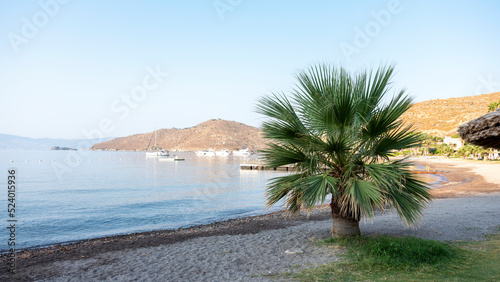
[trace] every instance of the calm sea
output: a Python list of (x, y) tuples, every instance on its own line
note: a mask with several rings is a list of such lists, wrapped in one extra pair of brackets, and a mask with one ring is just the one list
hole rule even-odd
[[(146, 157), (144, 152), (47, 151), (14, 151), (2, 150), (0, 154), (0, 165), (3, 177), (2, 192), (0, 198), (0, 226), (5, 226), (0, 229), (0, 252), (8, 249), (9, 229), (7, 206), (7, 178), (9, 169), (16, 170), (16, 249), (41, 246), (118, 234), (165, 229), (173, 229), (228, 219), (265, 213), (264, 196), (266, 181), (270, 178), (284, 174), (277, 172), (240, 170), (240, 162), (254, 162), (255, 157), (246, 158), (230, 157), (199, 157), (192, 153), (175, 153), (186, 161), (169, 162), (162, 159)], [(441, 179), (426, 179), (432, 183)], [(278, 210), (278, 205), (271, 210)]]

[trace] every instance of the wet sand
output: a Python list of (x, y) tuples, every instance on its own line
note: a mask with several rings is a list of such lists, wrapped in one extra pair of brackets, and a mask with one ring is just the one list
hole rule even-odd
[(439, 175), (446, 177), (446, 181), (431, 192), (436, 198), (446, 198), (467, 197), (469, 196), (500, 192), (500, 162), (488, 162), (469, 160), (455, 159), (451, 159), (439, 157), (433, 158), (415, 158), (411, 160), (418, 165), (429, 166), (432, 171), (437, 171)]
[[(178, 230), (157, 231), (101, 238), (45, 248), (21, 251), (17, 257), (17, 275), (6, 273), (6, 257), (2, 256), (0, 279), (10, 279), (24, 281), (71, 281), (94, 280), (127, 281), (137, 280), (152, 281), (177, 281), (190, 280), (213, 281), (266, 281), (273, 274), (341, 259), (342, 250), (317, 247), (314, 242), (330, 236), (331, 220), (328, 207), (316, 209), (313, 213), (287, 218), (280, 212), (255, 217), (243, 218)], [(411, 229), (403, 227), (395, 214), (388, 212), (377, 215), (373, 222), (361, 222), (362, 234), (380, 234), (407, 235), (444, 241), (455, 240), (475, 240), (483, 238), (484, 234), (498, 231), (500, 207), (500, 164), (423, 158), (414, 160), (417, 164), (430, 166), (448, 179), (431, 192), (437, 198), (424, 213), (424, 219), (419, 227)]]

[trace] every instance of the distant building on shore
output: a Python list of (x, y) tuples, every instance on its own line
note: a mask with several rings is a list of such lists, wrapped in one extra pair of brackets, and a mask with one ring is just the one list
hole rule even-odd
[(449, 136), (446, 136), (443, 141), (443, 143), (444, 143), (451, 147), (455, 151), (459, 150), (460, 148), (464, 146), (464, 145), (463, 141), (459, 138), (453, 138)]

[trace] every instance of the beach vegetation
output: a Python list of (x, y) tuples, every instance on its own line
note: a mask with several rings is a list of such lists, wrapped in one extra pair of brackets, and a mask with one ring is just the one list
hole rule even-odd
[(456, 153), (464, 158), (477, 158), (478, 155), (480, 155), (484, 154), (485, 150), (487, 153), (487, 150), (479, 146), (475, 145), (466, 144), (466, 145), (460, 148)]
[(330, 281), (334, 280), (349, 281), (442, 281), (498, 281), (500, 277), (500, 234), (491, 234), (484, 241), (462, 242), (451, 242), (447, 243), (410, 237), (391, 238), (387, 236), (373, 237), (357, 237), (328, 240), (321, 242), (322, 247), (330, 246), (335, 249), (345, 249), (342, 260), (302, 270), (301, 272), (285, 274), (289, 279), (304, 281)]
[(492, 112), (498, 110), (496, 109), (500, 109), (500, 100), (497, 102), (493, 102), (488, 105), (488, 112)]
[(428, 147), (427, 149), (429, 153), (430, 154), (432, 155), (436, 153), (437, 152), (437, 148), (433, 147)]
[(408, 156), (411, 155), (412, 151), (410, 150), (403, 150), (403, 154), (404, 156)]
[(453, 148), (448, 145), (444, 143), (443, 143), (439, 145), (437, 149), (436, 154), (445, 155), (449, 155), (447, 156), (454, 154), (454, 152)]
[(424, 139), (422, 135), (414, 131), (411, 126), (405, 125), (400, 118), (412, 105), (412, 99), (401, 89), (392, 98), (388, 96), (394, 71), (392, 66), (383, 66), (375, 70), (350, 74), (343, 68), (338, 68), (319, 63), (297, 74), (298, 81), (290, 97), (281, 92), (265, 96), (258, 101), (257, 112), (268, 118), (262, 124), (263, 136), (269, 140), (268, 147), (261, 151), (268, 166), (275, 167), (287, 165), (293, 168), (292, 174), (273, 178), (268, 185), (266, 195), (268, 207), (282, 202), (286, 209), (293, 213), (305, 209), (310, 209), (329, 200), (333, 222), (332, 227), (332, 237), (360, 235), (359, 222), (362, 217), (373, 218), (376, 210), (393, 207), (404, 223), (410, 225), (419, 221), (424, 207), (431, 199), (427, 186), (411, 172), (411, 162), (406, 159), (390, 159), (393, 151), (418, 147)]
[(348, 248), (350, 260), (361, 262), (370, 266), (376, 264), (399, 268), (405, 268), (419, 266), (426, 264), (431, 265), (446, 263), (457, 257), (457, 248), (439, 241), (429, 240), (413, 237), (393, 237), (385, 235), (375, 237), (361, 236), (350, 238), (345, 237), (341, 238), (331, 238), (324, 241), (324, 244), (336, 244)]

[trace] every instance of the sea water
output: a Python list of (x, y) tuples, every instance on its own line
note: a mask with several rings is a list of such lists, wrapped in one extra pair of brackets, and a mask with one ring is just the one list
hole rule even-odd
[(144, 152), (59, 151), (1, 151), (0, 164), (4, 181), (4, 193), (0, 193), (0, 220), (6, 227), (0, 229), (0, 250), (8, 250), (7, 240), (9, 235), (7, 228), (9, 216), (7, 212), (7, 175), (9, 169), (16, 169), (16, 196), (15, 200), (16, 238), (16, 249), (47, 245), (112, 235), (163, 229), (173, 229), (233, 218), (261, 214), (266, 212), (264, 194), (267, 179), (284, 174), (277, 172), (240, 170), (240, 162), (254, 162), (256, 158), (218, 157), (197, 156), (193, 153), (174, 153), (186, 161), (168, 161), (163, 157), (146, 157)]
[[(224, 157), (197, 156), (190, 152), (174, 153), (179, 157), (185, 158), (185, 161), (168, 161), (163, 157), (146, 157), (144, 152), (61, 151), (1, 150), (0, 163), (3, 191), (0, 195), (0, 251), (9, 250), (8, 240), (10, 235), (8, 220), (16, 219), (15, 237), (16, 249), (35, 247), (113, 235), (164, 229), (174, 229), (234, 218), (262, 214), (268, 211), (265, 205), (265, 192), (267, 180), (284, 174), (284, 172), (239, 170), (242, 162), (257, 162), (256, 157), (244, 158), (232, 156)], [(8, 216), (8, 172), (15, 168), (16, 184), (14, 219)], [(279, 204), (270, 210), (279, 209)]]

